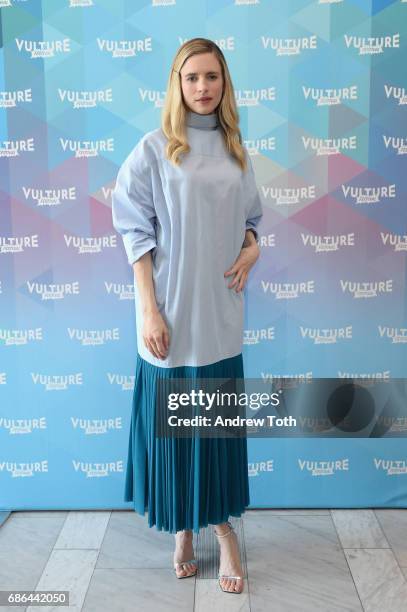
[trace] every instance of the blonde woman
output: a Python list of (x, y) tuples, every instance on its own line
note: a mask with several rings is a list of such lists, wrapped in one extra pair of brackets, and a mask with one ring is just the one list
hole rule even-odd
[(180, 46), (172, 63), (160, 128), (146, 133), (131, 152), (119, 170), (112, 200), (113, 225), (122, 236), (129, 264), (134, 268), (137, 340), (137, 361), (124, 500), (133, 502), (134, 510), (143, 515), (148, 510), (148, 525), (175, 534), (174, 568), (178, 579), (193, 576), (198, 570), (192, 543), (193, 532), (212, 524), (220, 545), (219, 585), (224, 592), (242, 593), (243, 576), (236, 534), (228, 520), (229, 516), (240, 517), (249, 503), (246, 437), (223, 437), (159, 438), (155, 433), (156, 385), (158, 380), (232, 377), (243, 378), (242, 343), (244, 319), (244, 289), (250, 270), (259, 256), (256, 227), (262, 215), (262, 208), (249, 155), (242, 143), (232, 82), (224, 55), (213, 41), (196, 37)]

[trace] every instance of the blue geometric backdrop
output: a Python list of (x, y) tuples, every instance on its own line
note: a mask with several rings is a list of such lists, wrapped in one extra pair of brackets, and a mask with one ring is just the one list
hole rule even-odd
[[(251, 155), (265, 212), (259, 229), (262, 254), (246, 287), (245, 372), (248, 378), (346, 378), (388, 379), (406, 376), (407, 358), (406, 283), (407, 103), (406, 80), (407, 2), (276, 0), (0, 0), (0, 451), (0, 509), (126, 508), (122, 502), (136, 353), (133, 274), (111, 220), (111, 195), (119, 166), (144, 133), (158, 127), (171, 61), (181, 42), (199, 35), (215, 40), (225, 54), (233, 80), (244, 141)], [(404, 418), (378, 438), (366, 438), (366, 428), (347, 438), (337, 438), (328, 427), (325, 437), (249, 439), (252, 506), (320, 507), (407, 506), (407, 477)], [(305, 423), (314, 435), (321, 429), (317, 418)], [(326, 418), (322, 402), (318, 418)]]

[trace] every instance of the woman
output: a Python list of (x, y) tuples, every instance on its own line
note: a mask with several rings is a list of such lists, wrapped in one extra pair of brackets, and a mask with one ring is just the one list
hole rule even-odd
[(232, 83), (224, 56), (216, 44), (207, 39), (197, 38), (188, 41), (179, 48), (172, 64), (162, 116), (162, 127), (146, 134), (128, 156), (119, 170), (112, 200), (113, 225), (122, 236), (129, 264), (134, 268), (137, 339), (138, 350), (126, 482), (125, 500), (134, 502), (134, 511), (143, 514), (147, 509), (149, 525), (175, 534), (174, 568), (178, 579), (196, 575), (197, 565), (193, 557), (192, 532), (212, 523), (220, 545), (219, 583), (223, 591), (239, 593), (243, 590), (243, 577), (236, 534), (228, 521), (229, 516), (240, 517), (249, 503), (246, 437), (160, 439), (155, 434), (154, 423), (157, 382), (180, 378), (193, 381), (196, 377), (243, 379), (242, 343), (244, 318), (244, 287), (250, 270), (259, 256), (256, 227), (263, 213), (250, 159), (242, 143)]

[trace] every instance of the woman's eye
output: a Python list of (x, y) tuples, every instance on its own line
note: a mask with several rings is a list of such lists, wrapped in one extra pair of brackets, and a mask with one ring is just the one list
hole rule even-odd
[[(217, 79), (217, 75), (211, 75), (210, 78), (211, 80), (215, 80)], [(191, 81), (197, 77), (191, 77), (193, 76), (187, 78), (189, 79), (186, 80)]]

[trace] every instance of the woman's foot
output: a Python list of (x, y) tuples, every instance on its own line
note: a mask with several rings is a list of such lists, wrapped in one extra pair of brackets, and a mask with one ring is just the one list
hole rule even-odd
[(230, 523), (225, 523), (216, 525), (215, 530), (220, 547), (220, 559), (219, 576), (232, 576), (235, 578), (219, 578), (219, 583), (223, 591), (241, 593), (243, 589), (243, 572), (240, 560), (240, 555), (237, 536)]
[(193, 540), (193, 535), (191, 530), (186, 530), (184, 531), (178, 531), (175, 535), (176, 546), (173, 559), (175, 571), (178, 578), (181, 578), (195, 575), (197, 570), (197, 566), (195, 562), (190, 561), (194, 559)]

